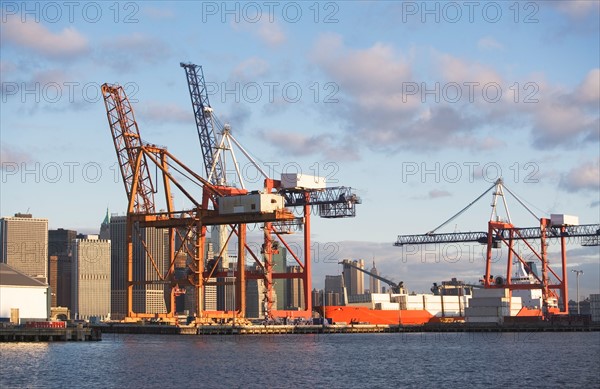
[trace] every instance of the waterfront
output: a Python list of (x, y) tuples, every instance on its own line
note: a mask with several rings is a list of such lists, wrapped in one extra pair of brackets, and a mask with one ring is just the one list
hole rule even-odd
[(0, 343), (0, 388), (45, 387), (196, 387), (317, 387), (338, 388), (361, 387), (454, 387), (462, 384), (471, 387), (599, 387), (600, 379), (597, 372), (600, 364), (600, 333), (438, 333), (287, 335), (259, 336), (190, 336), (105, 334), (101, 342), (83, 343)]

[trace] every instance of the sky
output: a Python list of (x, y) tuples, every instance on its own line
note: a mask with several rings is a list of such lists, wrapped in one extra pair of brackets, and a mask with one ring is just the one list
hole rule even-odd
[[(0, 58), (1, 86), (0, 124), (1, 166), (0, 214), (8, 217), (19, 211), (49, 219), (49, 227), (96, 233), (106, 213), (124, 214), (127, 203), (99, 86), (106, 82), (122, 85), (132, 103), (143, 140), (163, 146), (197, 172), (204, 172), (182, 61), (202, 65), (213, 110), (222, 122), (230, 124), (232, 134), (272, 177), (295, 172), (324, 176), (330, 186), (351, 186), (362, 200), (353, 219), (312, 219), (313, 285), (323, 287), (324, 274), (340, 274), (339, 260), (347, 258), (375, 261), (380, 273), (395, 281), (403, 280), (410, 291), (427, 292), (432, 284), (454, 277), (474, 282), (485, 272), (481, 246), (452, 247), (438, 246), (416, 251), (392, 246), (398, 235), (427, 233), (466, 206), (501, 177), (538, 218), (560, 213), (578, 216), (581, 224), (600, 223), (600, 9), (597, 1), (451, 2), (277, 2), (37, 2), (3, 1)], [(581, 268), (580, 294), (600, 293), (600, 253), (598, 247), (582, 247), (575, 241), (568, 246), (569, 270)], [(491, 193), (438, 232), (485, 231), (490, 217)], [(511, 220), (516, 226), (533, 227), (539, 222), (513, 198), (508, 198)], [(262, 185), (249, 161), (239, 158), (248, 189), (260, 190)], [(506, 251), (498, 253), (492, 271), (503, 271)], [(555, 242), (551, 246), (551, 265), (558, 263)], [(574, 295), (575, 275), (569, 271), (570, 293)], [(174, 199), (178, 208), (187, 205), (181, 196)], [(291, 236), (290, 242), (300, 242), (300, 236)]]

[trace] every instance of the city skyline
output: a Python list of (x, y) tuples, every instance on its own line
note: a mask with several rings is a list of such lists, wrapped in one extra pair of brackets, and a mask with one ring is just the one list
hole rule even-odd
[[(330, 184), (352, 186), (362, 199), (356, 218), (343, 220), (313, 220), (313, 278), (318, 286), (326, 274), (339, 273), (338, 261), (343, 258), (377, 259), (379, 273), (395, 281), (404, 280), (409, 290), (427, 291), (432, 283), (455, 277), (475, 282), (483, 273), (480, 246), (467, 246), (459, 260), (445, 254), (444, 247), (414, 253), (392, 246), (398, 234), (426, 233), (470, 202), (500, 177), (540, 217), (555, 213), (578, 215), (581, 224), (599, 223), (600, 215), (598, 137), (600, 80), (598, 3), (591, 1), (504, 3), (401, 2), (241, 3), (202, 2), (90, 4), (89, 8), (58, 4), (2, 2), (2, 84), (0, 216), (29, 211), (49, 220), (49, 229), (64, 228), (92, 234), (106, 207), (123, 215), (126, 202), (99, 88), (104, 81), (123, 85), (132, 101), (143, 139), (164, 146), (199, 173), (203, 169), (185, 77), (179, 62), (193, 62), (203, 66), (215, 113), (270, 175), (298, 171), (325, 176)], [(599, 251), (572, 243), (568, 252), (569, 269), (583, 269), (580, 288), (587, 294), (600, 291)], [(449, 232), (486, 230), (490, 198), (486, 197), (445, 229)], [(535, 226), (537, 221), (512, 198), (510, 212), (517, 226)], [(245, 160), (239, 163), (250, 190), (261, 189), (262, 184)], [(178, 207), (184, 205), (181, 198), (173, 199)], [(569, 271), (571, 286), (575, 276)]]

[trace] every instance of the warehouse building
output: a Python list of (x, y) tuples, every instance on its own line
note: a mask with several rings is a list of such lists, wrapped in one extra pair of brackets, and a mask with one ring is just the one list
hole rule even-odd
[(0, 321), (11, 322), (16, 324), (30, 320), (46, 320), (49, 316), (49, 312), (50, 300), (49, 296), (50, 292), (48, 285), (21, 272), (16, 270), (4, 263), (0, 263)]

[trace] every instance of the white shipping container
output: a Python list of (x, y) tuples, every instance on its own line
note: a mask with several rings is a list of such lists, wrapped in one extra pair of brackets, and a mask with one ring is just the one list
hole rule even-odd
[(578, 216), (575, 216), (563, 214), (551, 214), (551, 224), (552, 226), (573, 225), (579, 225), (579, 220)]
[(492, 316), (482, 316), (480, 317), (467, 317), (466, 316), (465, 321), (471, 323), (500, 323), (504, 322), (502, 317)]
[[(375, 303), (380, 302), (390, 302), (390, 298), (389, 294), (377, 293), (372, 293), (371, 296), (371, 301)], [(398, 302), (396, 301), (391, 301), (394, 302)]]
[(483, 288), (479, 289), (474, 289), (473, 292), (473, 298), (480, 297), (504, 297), (508, 298), (509, 296), (509, 290), (506, 288)]
[(474, 298), (470, 300), (469, 307), (492, 307), (505, 306), (505, 307), (509, 306), (509, 298)]
[(300, 173), (281, 173), (281, 187), (288, 189), (326, 189), (326, 181), (325, 177), (313, 176)]
[(218, 197), (219, 210), (219, 214), (259, 213), (270, 213), (284, 208), (284, 200), (283, 196), (276, 194), (270, 194), (260, 193), (256, 194), (229, 196)]
[(474, 316), (507, 316), (510, 314), (510, 310), (506, 307), (470, 307), (465, 310), (467, 317)]
[(400, 304), (396, 303), (392, 303), (386, 302), (388, 303), (383, 302), (385, 303), (376, 303), (375, 305), (375, 309), (382, 310), (399, 310), (400, 308)]

